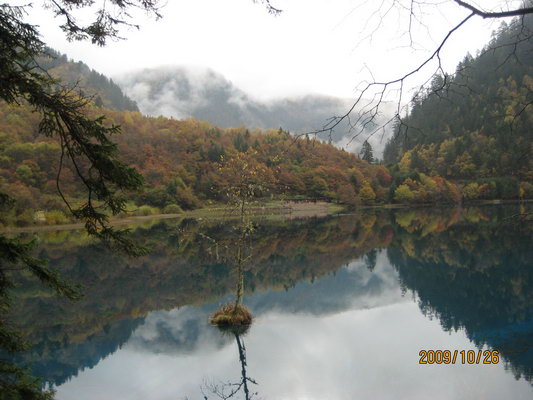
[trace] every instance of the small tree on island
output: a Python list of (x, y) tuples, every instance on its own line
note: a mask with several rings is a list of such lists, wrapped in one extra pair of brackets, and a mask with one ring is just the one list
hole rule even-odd
[(268, 168), (257, 160), (258, 152), (254, 149), (249, 149), (245, 152), (239, 152), (226, 159), (222, 157), (219, 171), (224, 191), (224, 196), (228, 201), (231, 213), (238, 216), (238, 223), (236, 227), (237, 235), (235, 241), (230, 244), (231, 261), (235, 266), (237, 278), (235, 303), (223, 305), (211, 318), (211, 323), (218, 325), (249, 325), (252, 320), (251, 313), (242, 304), (244, 293), (244, 267), (251, 259), (251, 236), (256, 228), (250, 218), (250, 206), (256, 198), (263, 196), (268, 190), (274, 181), (274, 176)]

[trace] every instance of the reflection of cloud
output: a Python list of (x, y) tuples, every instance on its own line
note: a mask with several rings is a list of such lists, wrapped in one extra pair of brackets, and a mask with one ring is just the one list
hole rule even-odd
[(158, 311), (150, 313), (146, 318), (144, 324), (137, 329), (127, 343), (128, 348), (138, 351), (166, 354), (189, 353), (201, 350), (208, 351), (224, 346), (232, 338), (225, 337), (208, 324), (208, 315), (212, 311), (204, 307), (199, 308), (193, 307), (185, 307), (169, 311)]
[[(472, 345), (462, 331), (451, 336), (441, 330), (437, 321), (431, 321), (423, 317), (417, 310), (416, 304), (408, 302), (367, 310), (352, 310), (322, 318), (270, 314), (256, 323), (254, 334), (247, 341), (249, 368), (261, 381), (265, 398), (302, 399), (367, 399), (426, 399), (429, 392), (433, 399), (483, 398), (488, 399), (506, 398), (506, 391), (513, 391), (512, 399), (527, 395), (529, 389), (526, 382), (517, 385), (511, 374), (506, 373), (502, 365), (486, 369), (483, 365), (423, 366), (418, 364), (419, 349), (458, 348), (472, 349)], [(263, 348), (277, 349), (266, 353)]]
[(271, 291), (264, 293), (256, 293), (245, 299), (246, 304), (252, 308), (254, 314), (260, 314), (268, 312), (274, 309), (280, 313), (306, 313), (318, 315), (335, 313), (350, 309), (365, 309), (378, 307), (403, 301), (401, 291), (398, 285), (398, 275), (388, 262), (386, 251), (381, 250), (378, 254), (374, 271), (369, 271), (363, 260), (357, 260), (350, 263), (347, 267), (337, 270), (334, 275), (329, 275), (322, 277), (314, 282), (300, 282), (288, 291)]
[[(327, 313), (293, 312), (291, 308), (280, 307), (297, 300), (291, 294), (298, 286), (285, 292), (276, 292), (278, 307), (263, 307), (245, 338), (247, 353), (247, 373), (260, 384), (255, 388), (264, 399), (350, 400), (355, 398), (390, 399), (427, 399), (430, 392), (433, 399), (471, 399), (530, 398), (531, 388), (525, 380), (516, 381), (511, 373), (506, 372), (503, 363), (496, 365), (422, 365), (418, 363), (420, 349), (474, 349), (463, 331), (444, 332), (436, 319), (431, 320), (422, 315), (417, 304), (408, 298), (402, 298), (397, 276), (388, 261), (386, 251), (378, 253), (374, 272), (368, 271), (362, 261), (353, 262), (334, 276), (326, 276), (302, 286), (309, 294), (315, 289), (316, 303), (340, 304), (344, 307)], [(212, 309), (208, 307), (185, 307), (178, 310), (153, 312), (147, 316), (145, 324), (137, 330), (127, 344), (92, 369), (83, 371), (76, 377), (58, 388), (57, 399), (150, 399), (157, 400), (178, 399), (203, 400), (201, 386), (206, 380), (216, 382), (239, 382), (241, 368), (235, 341), (207, 324), (206, 320)], [(351, 286), (351, 292), (338, 289)], [(346, 299), (339, 303), (334, 300), (338, 297)], [(284, 296), (292, 301), (278, 300)]]
[[(386, 399), (427, 399), (429, 392), (432, 399), (471, 399), (529, 398), (532, 389), (524, 380), (516, 382), (511, 374), (506, 372), (503, 365), (418, 365), (420, 349), (472, 349), (472, 345), (463, 332), (443, 333), (438, 321), (425, 318), (414, 302), (404, 302), (367, 310), (351, 310), (326, 316), (296, 315), (272, 312), (258, 318), (245, 338), (247, 351), (247, 371), (258, 383), (257, 390), (261, 399), (325, 399), (348, 400), (357, 398)], [(158, 400), (177, 399), (202, 400), (201, 386), (206, 380), (214, 382), (237, 382), (241, 373), (236, 343), (232, 340), (225, 347), (206, 349), (200, 346), (188, 354), (172, 354), (141, 352), (131, 346), (126, 346), (91, 370), (86, 370), (58, 389), (58, 399), (149, 399)]]
[[(374, 272), (370, 272), (363, 261), (354, 261), (344, 268), (339, 270), (333, 275), (325, 276), (313, 282), (300, 282), (288, 291), (271, 291), (264, 293), (256, 293), (246, 298), (246, 304), (251, 307), (256, 318), (272, 312), (280, 314), (307, 314), (322, 315), (336, 313), (347, 310), (374, 308), (403, 301), (397, 281), (397, 274), (388, 264), (385, 250), (378, 254)], [(201, 349), (208, 351), (227, 345), (231, 338), (225, 338), (208, 324), (208, 318), (214, 307), (206, 306), (204, 307), (185, 307), (168, 311), (158, 311), (150, 313), (145, 319), (145, 323), (136, 330), (127, 344), (128, 348), (138, 351), (166, 354), (192, 353)]]

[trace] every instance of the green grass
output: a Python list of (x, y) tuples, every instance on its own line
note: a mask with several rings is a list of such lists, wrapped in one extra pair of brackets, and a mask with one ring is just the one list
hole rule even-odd
[(346, 210), (346, 207), (342, 205), (331, 203), (329, 203), (328, 206), (328, 211), (331, 213), (336, 213), (341, 212)]

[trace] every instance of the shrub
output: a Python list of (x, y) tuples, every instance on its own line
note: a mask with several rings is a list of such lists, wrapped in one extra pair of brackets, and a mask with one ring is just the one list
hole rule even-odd
[(533, 198), (533, 186), (531, 183), (525, 182), (521, 182), (520, 185), (520, 198), (530, 199)]
[(69, 220), (65, 215), (64, 213), (58, 210), (52, 210), (54, 211), (45, 212), (44, 216), (47, 224), (54, 225), (61, 224), (65, 224), (69, 222)]
[(469, 200), (476, 199), (479, 197), (479, 185), (476, 183), (470, 183), (464, 187), (462, 192), (465, 200)]
[(157, 207), (161, 208), (168, 204), (172, 203), (172, 197), (166, 190), (164, 186), (158, 186), (150, 189), (145, 189), (144, 192), (139, 195), (139, 202), (153, 207)]
[(189, 188), (185, 189), (181, 188), (177, 188), (174, 200), (184, 209), (194, 209), (199, 207), (200, 203), (196, 196), (192, 192)]
[(147, 216), (157, 214), (159, 213), (159, 209), (146, 205), (141, 205), (136, 211), (135, 209), (134, 215), (139, 216)]
[(412, 201), (414, 198), (414, 194), (411, 190), (406, 184), (401, 184), (403, 185), (398, 186), (394, 193), (394, 200), (399, 203), (408, 202)]
[(34, 222), (34, 211), (30, 209), (27, 209), (17, 214), (15, 218), (15, 222), (16, 226), (25, 226), (32, 225)]
[(482, 185), (483, 184), (488, 183), (490, 188), (490, 198), (505, 199), (517, 199), (519, 196), (519, 184), (517, 179), (510, 177), (500, 177), (498, 178), (493, 178), (479, 179), (477, 182)]
[(170, 204), (165, 207), (164, 206), (163, 213), (166, 214), (175, 214), (182, 213), (183, 211), (181, 207), (179, 205), (175, 204)]

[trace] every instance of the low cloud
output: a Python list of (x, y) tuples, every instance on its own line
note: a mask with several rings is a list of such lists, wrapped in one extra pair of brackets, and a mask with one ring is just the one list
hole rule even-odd
[[(234, 85), (222, 75), (210, 69), (179, 66), (146, 69), (119, 77), (117, 81), (127, 95), (136, 101), (141, 111), (146, 115), (155, 116), (161, 115), (178, 119), (193, 117), (200, 120), (205, 120), (223, 128), (245, 126), (249, 128), (270, 129), (282, 128), (296, 134), (313, 131), (324, 127), (331, 117), (344, 115), (352, 104), (352, 100), (328, 96), (311, 94), (303, 96), (272, 99), (267, 101), (254, 99)], [(359, 132), (360, 126), (351, 129), (345, 120), (330, 134), (322, 134), (317, 137), (349, 152), (359, 153), (363, 142), (368, 139), (374, 150), (375, 156), (380, 158), (387, 140), (391, 133), (390, 126), (374, 133), (379, 126), (387, 122), (395, 110), (384, 102), (381, 114), (377, 116), (374, 124), (370, 124)]]

